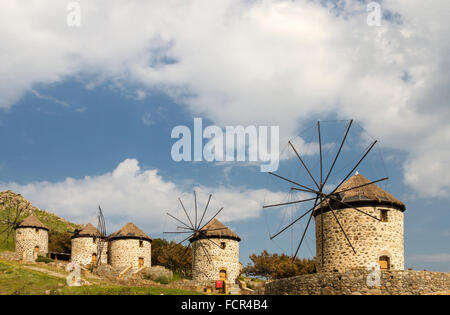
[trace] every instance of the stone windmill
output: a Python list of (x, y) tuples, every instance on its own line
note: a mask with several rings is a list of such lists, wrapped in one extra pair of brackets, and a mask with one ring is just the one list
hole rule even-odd
[(177, 227), (177, 231), (167, 232), (163, 232), (170, 234), (184, 234), (188, 235), (179, 244), (188, 241), (191, 248), (192, 246), (192, 276), (193, 280), (204, 281), (214, 281), (218, 280), (234, 282), (240, 273), (239, 252), (239, 247), (240, 237), (216, 219), (217, 215), (223, 210), (222, 206), (208, 221), (204, 221), (212, 197), (211, 193), (200, 218), (198, 211), (197, 196), (194, 190), (194, 214), (192, 219), (180, 198), (178, 198), (188, 222), (184, 222), (178, 218), (168, 213), (166, 214), (182, 225)]
[(101, 264), (107, 264), (108, 260), (108, 238), (106, 234), (106, 225), (101, 207), (99, 205), (97, 218), (98, 222), (96, 227), (89, 223), (80, 230), (76, 230), (71, 238), (71, 258), (72, 262), (76, 262), (85, 265), (97, 266)]
[(49, 230), (38, 218), (33, 215), (31, 215), (26, 218), (20, 223), (16, 227), (16, 252), (19, 253), (22, 259), (28, 261), (34, 261), (39, 256), (46, 256), (48, 253), (48, 234)]
[(264, 208), (279, 207), (295, 204), (311, 203), (307, 210), (294, 220), (269, 238), (274, 239), (303, 218), (307, 219), (306, 226), (302, 234), (294, 255), (296, 257), (305, 238), (306, 233), (314, 216), (316, 229), (316, 264), (318, 271), (342, 271), (349, 268), (366, 268), (369, 263), (378, 263), (382, 269), (396, 269), (400, 270), (404, 268), (403, 237), (403, 213), (405, 209), (405, 205), (394, 197), (377, 186), (376, 183), (387, 180), (387, 177), (371, 181), (355, 171), (361, 164), (378, 141), (372, 142), (350, 170), (338, 180), (338, 184), (332, 188), (326, 186), (341, 153), (353, 122), (352, 119), (347, 125), (345, 133), (329, 168), (328, 172), (324, 173), (321, 130), (321, 124), (317, 121), (317, 130), (319, 149), (319, 174), (315, 178), (299, 152), (290, 140), (288, 143), (305, 172), (305, 178), (309, 178), (313, 185), (312, 187), (289, 178), (273, 173), (271, 175), (291, 185), (290, 191), (299, 191), (311, 197), (303, 199), (287, 202), (265, 205)]

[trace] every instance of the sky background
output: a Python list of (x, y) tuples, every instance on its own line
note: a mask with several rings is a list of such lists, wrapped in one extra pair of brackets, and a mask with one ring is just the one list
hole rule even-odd
[[(380, 1), (383, 18), (379, 27), (368, 25), (365, 1), (148, 1), (80, 1), (81, 27), (69, 27), (66, 22), (68, 1), (1, 1), (0, 16), (0, 190), (10, 189), (21, 194), (36, 206), (78, 223), (95, 222), (97, 206), (102, 205), (110, 234), (131, 220), (153, 238), (174, 227), (165, 212), (181, 215), (177, 198), (181, 197), (191, 210), (193, 189), (197, 190), (201, 209), (211, 192), (213, 196), (209, 214), (223, 206), (219, 219), (241, 236), (241, 261), (247, 264), (250, 253), (263, 251), (293, 253), (305, 223), (300, 223), (272, 242), (268, 236), (307, 208), (300, 206), (262, 211), (262, 204), (301, 197), (287, 192), (289, 187), (258, 171), (260, 166), (250, 163), (174, 162), (171, 158), (171, 130), (178, 125), (193, 126), (193, 117), (202, 117), (204, 125), (280, 126), (281, 153), (287, 154), (287, 139), (293, 139), (314, 172), (318, 176), (317, 135), (313, 129), (315, 121), (323, 120), (325, 166), (329, 166), (349, 119), (355, 120), (349, 140), (329, 182), (336, 185), (375, 137), (379, 142), (358, 171), (373, 180), (386, 176), (391, 179), (379, 185), (406, 203), (405, 222), (405, 268), (450, 271), (450, 215), (448, 206), (450, 186), (450, 43), (445, 40), (449, 32), (450, 5), (449, 1)], [(284, 155), (278, 173), (310, 185), (297, 160)], [(311, 227), (299, 257), (314, 257), (313, 229)]]

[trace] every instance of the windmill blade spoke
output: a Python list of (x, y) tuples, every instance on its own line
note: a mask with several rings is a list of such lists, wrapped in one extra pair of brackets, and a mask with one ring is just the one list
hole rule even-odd
[(179, 231), (175, 232), (175, 231), (173, 232), (169, 231), (167, 232), (163, 232), (163, 234), (181, 234), (188, 233), (192, 234), (192, 232), (186, 231)]
[(207, 203), (203, 212), (203, 214), (198, 225), (199, 226), (201, 226), (201, 224), (203, 220), (209, 205), (212, 195), (213, 194), (210, 194), (208, 199)]
[(225, 226), (224, 228), (220, 228), (208, 229), (204, 229), (200, 230), (203, 232), (214, 231), (221, 230), (225, 230), (227, 229)]
[(180, 245), (181, 244), (193, 236), (194, 235), (190, 235), (184, 239), (176, 244), (176, 245)]
[[(321, 222), (321, 265), (323, 268), (324, 264), (324, 222), (323, 211), (323, 207), (320, 208)], [(320, 200), (320, 204), (321, 204), (323, 200), (321, 196)]]
[(316, 181), (312, 175), (308, 168), (291, 142), (292, 141), (288, 141), (289, 144), (294, 151), (301, 163), (306, 170), (309, 175), (318, 189), (320, 190), (320, 188)]
[(274, 235), (269, 238), (272, 240), (286, 230), (297, 222), (309, 213), (313, 211), (317, 204), (317, 202), (318, 196), (315, 198), (316, 200), (313, 207), (299, 217), (288, 225)]
[(213, 241), (209, 238), (206, 238), (206, 239), (215, 245), (219, 248), (221, 248), (221, 246)]
[(286, 181), (303, 188), (307, 190), (307, 192), (313, 193), (317, 193), (318, 191), (312, 189), (306, 186), (302, 185), (298, 183), (288, 179), (284, 177), (272, 172), (268, 172), (269, 174), (279, 178)]
[[(307, 224), (303, 233), (301, 239), (293, 257), (294, 261), (297, 255), (303, 241), (305, 236), (310, 223), (314, 213), (313, 210), (310, 214)], [(313, 209), (316, 207), (317, 203), (317, 199), (316, 199), (314, 208)]]
[(300, 188), (294, 187), (289, 188), (292, 190), (305, 192), (309, 193), (313, 193), (315, 194), (317, 193), (309, 190), (308, 190)]
[(365, 158), (375, 145), (377, 142), (377, 140), (375, 140), (369, 147), (364, 154), (352, 169), (346, 176), (336, 187), (331, 193), (331, 194), (335, 192), (348, 178), (356, 169)]
[(328, 197), (346, 206), (347, 207), (353, 208), (355, 210), (370, 217), (379, 221), (381, 221), (381, 219), (374, 216), (370, 214), (369, 214), (362, 210), (338, 199), (332, 196), (333, 195), (328, 195)]
[(336, 163), (342, 149), (348, 135), (348, 134), (353, 122), (351, 119), (347, 128), (343, 139), (341, 143), (337, 153), (330, 168), (326, 177), (323, 183), (323, 185), (325, 185)]
[(200, 241), (197, 241), (204, 253), (207, 258), (209, 263), (212, 263), (212, 260), (208, 252), (205, 248), (204, 244)]
[(315, 198), (310, 198), (308, 199), (300, 200), (296, 201), (281, 203), (277, 204), (267, 205), (263, 206), (263, 208), (267, 208), (281, 206), (287, 205), (300, 203), (310, 201), (315, 200)]
[(183, 222), (169, 213), (166, 213), (166, 214), (174, 219), (180, 223), (186, 226), (188, 229), (193, 230), (193, 228), (188, 226), (188, 225)]
[(195, 212), (195, 223), (194, 227), (196, 230), (198, 226), (197, 225), (197, 202), (196, 193), (194, 189), (194, 196)]
[(220, 208), (216, 214), (205, 224), (198, 230), (201, 230), (215, 218), (224, 208), (222, 208), (224, 207)]
[(319, 190), (321, 191), (323, 187), (323, 167), (322, 150), (322, 143), (321, 134), (320, 121), (317, 122), (318, 130), (319, 145), (320, 165), (320, 188)]
[(384, 181), (390, 179), (387, 177), (385, 177), (368, 183), (356, 186), (336, 192), (333, 194), (338, 194), (355, 189), (370, 185), (374, 184), (378, 182)]
[(330, 203), (328, 204), (333, 215), (340, 228), (344, 235), (348, 243), (352, 249), (355, 255), (356, 253), (356, 251), (353, 246), (345, 231), (337, 217)]
[(183, 202), (182, 204), (181, 198), (178, 198), (179, 201), (190, 223), (192, 228), (196, 229), (191, 220), (185, 208)]

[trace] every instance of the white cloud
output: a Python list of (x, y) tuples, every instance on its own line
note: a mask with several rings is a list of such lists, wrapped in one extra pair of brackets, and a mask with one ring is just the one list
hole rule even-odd
[(152, 114), (150, 112), (146, 112), (142, 117), (142, 123), (146, 125), (152, 125), (154, 122), (152, 118)]
[(372, 134), (377, 136), (384, 145), (406, 151), (409, 155), (404, 165), (405, 182), (423, 196), (448, 196), (450, 190), (449, 151), (450, 135), (450, 112), (449, 99), (450, 43), (445, 40), (450, 30), (448, 19), (450, 2), (442, 0), (429, 4), (419, 0), (402, 1), (388, 0), (382, 2), (382, 9), (400, 14), (401, 23), (382, 22), (382, 27), (369, 27), (366, 23), (367, 12), (361, 1), (339, 1), (342, 16), (313, 0), (277, 1), (273, 0), (247, 1), (226, 0), (220, 1), (168, 1), (112, 0), (81, 2), (82, 25), (79, 29), (66, 27), (65, 3), (48, 0), (2, 1), (2, 18), (0, 22), (0, 34), (3, 58), (0, 64), (0, 107), (9, 107), (36, 83), (58, 82), (70, 76), (90, 77), (96, 83), (108, 80), (124, 84), (137, 83), (144, 88), (161, 89), (189, 108), (193, 113), (202, 115), (220, 125), (281, 125), (284, 139), (295, 134), (303, 119), (316, 115), (336, 115), (341, 118), (355, 117)]
[[(68, 219), (81, 223), (94, 222), (97, 211), (97, 206), (101, 205), (109, 225), (109, 233), (131, 220), (150, 233), (162, 233), (164, 228), (172, 227), (172, 222), (168, 221), (167, 210), (186, 221), (177, 199), (180, 195), (188, 210), (193, 210), (191, 191), (186, 191), (176, 184), (161, 177), (155, 169), (143, 170), (136, 159), (127, 159), (122, 162), (111, 172), (96, 176), (87, 176), (81, 179), (68, 178), (60, 182), (38, 182), (21, 185), (14, 183), (8, 183), (0, 184), (0, 191), (9, 189), (21, 194), (39, 208), (46, 209)], [(199, 198), (199, 209), (203, 210), (209, 193), (214, 194), (205, 220), (210, 218), (221, 207), (225, 208), (217, 217), (224, 222), (246, 219), (258, 216), (262, 206), (262, 202), (266, 196), (273, 198), (282, 197), (263, 189), (255, 190), (243, 188), (207, 187), (196, 187)]]

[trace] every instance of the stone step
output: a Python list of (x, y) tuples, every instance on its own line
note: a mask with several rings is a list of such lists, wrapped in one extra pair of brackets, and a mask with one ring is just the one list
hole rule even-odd
[(231, 284), (230, 289), (230, 294), (235, 295), (239, 295), (241, 294), (241, 290), (238, 284)]

